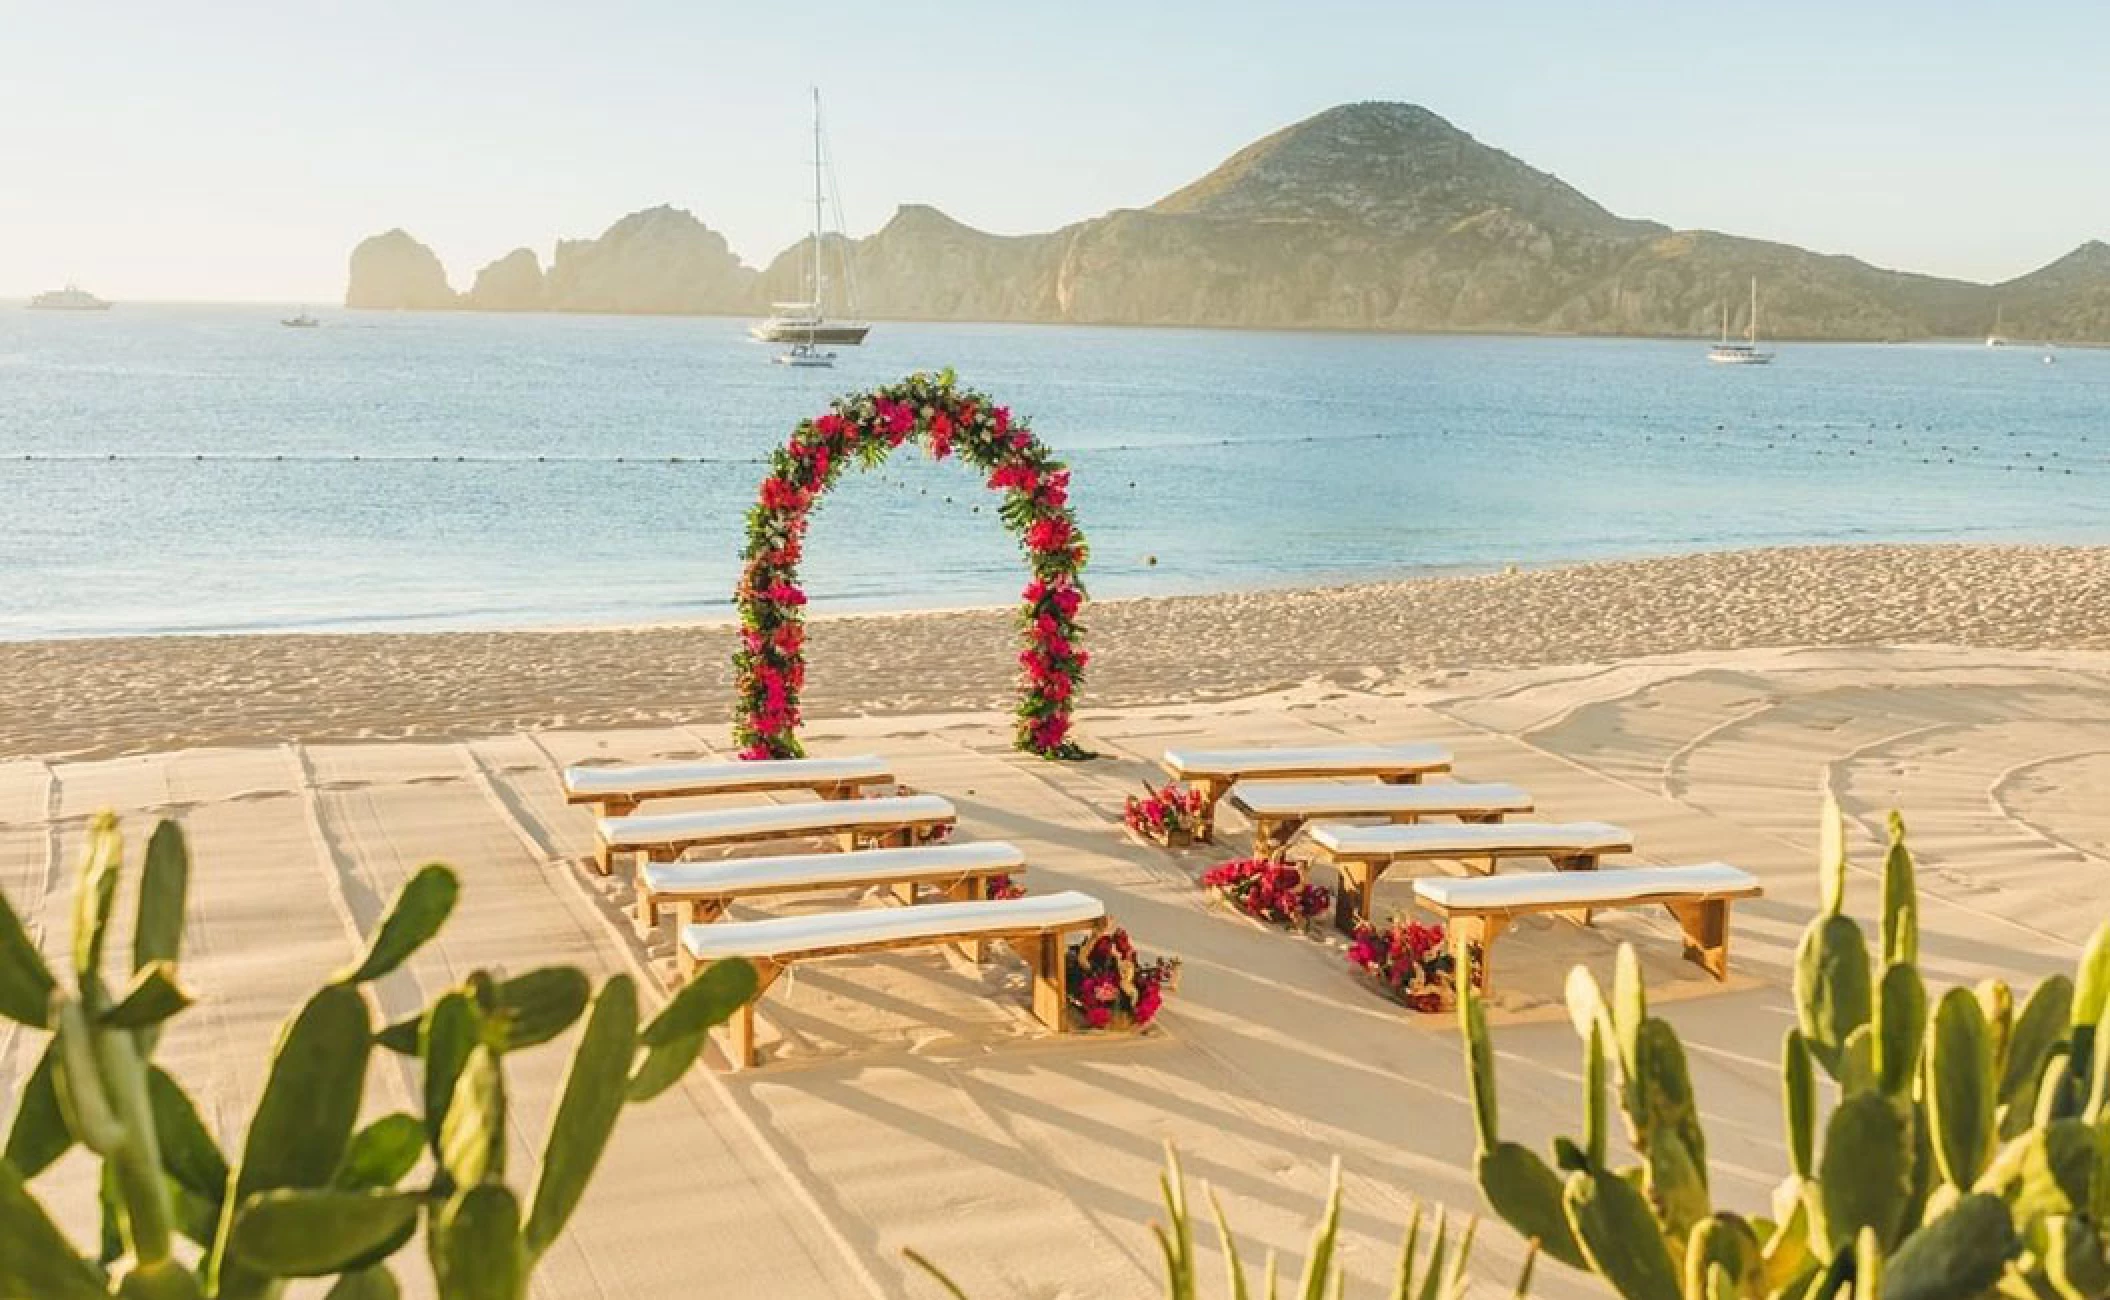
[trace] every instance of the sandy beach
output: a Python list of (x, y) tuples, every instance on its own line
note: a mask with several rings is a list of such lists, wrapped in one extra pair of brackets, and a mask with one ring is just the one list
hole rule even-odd
[[(1570, 963), (1608, 973), (1619, 942), (1638, 945), (1653, 996), (1688, 1044), (1720, 1204), (1757, 1211), (1783, 1168), (1777, 1064), (1795, 942), (1815, 903), (1815, 809), (1828, 788), (1846, 809), (1855, 842), (1854, 911), (1873, 912), (1883, 815), (1903, 808), (1920, 862), (1923, 964), (1936, 984), (2067, 968), (2110, 897), (2110, 548), (1890, 546), (1742, 552), (1348, 588), (1109, 603), (1086, 610), (1096, 663), (1078, 729), (1098, 760), (1052, 765), (1009, 749), (1010, 616), (1002, 611), (816, 620), (806, 740), (818, 752), (886, 754), (904, 782), (954, 799), (964, 838), (1009, 839), (1027, 852), (1030, 887), (1095, 892), (1147, 951), (1181, 957), (1184, 983), (1158, 1027), (1144, 1036), (1046, 1036), (1022, 1005), (1023, 966), (917, 952), (810, 966), (772, 991), (761, 1015), (765, 1068), (739, 1075), (706, 1068), (625, 1121), (573, 1228), (542, 1266), (538, 1295), (567, 1296), (935, 1297), (899, 1254), (910, 1246), (947, 1265), (974, 1296), (1109, 1297), (1154, 1294), (1156, 1173), (1165, 1141), (1220, 1195), (1248, 1250), (1300, 1257), (1334, 1155), (1345, 1164), (1350, 1295), (1377, 1291), (1413, 1199), (1480, 1213), (1458, 1036), (1450, 1018), (1417, 1016), (1379, 996), (1345, 964), (1338, 937), (1268, 931), (1215, 905), (1193, 882), (1206, 865), (1243, 847), (1247, 827), (1227, 813), (1221, 850), (1146, 850), (1122, 834), (1118, 809), (1167, 747), (1425, 740), (1452, 747), (1460, 779), (1512, 781), (1534, 793), (1541, 818), (1611, 820), (1636, 832), (1639, 863), (1730, 861), (1760, 876), (1767, 896), (1736, 911), (1731, 979), (1718, 985), (1678, 959), (1676, 928), (1661, 914), (1609, 913), (1590, 928), (1531, 921), (1504, 938), (1496, 1012), (1504, 1129), (1530, 1144), (1579, 1128), (1578, 1050), (1558, 1002)], [(557, 774), (566, 763), (726, 752), (729, 630), (695, 629), (103, 640), (0, 645), (0, 885), (52, 949), (65, 942), (72, 870), (89, 815), (113, 807), (142, 838), (156, 815), (182, 818), (197, 855), (186, 981), (203, 995), (160, 1053), (223, 1134), (243, 1124), (280, 1017), (357, 947), (384, 900), (417, 864), (438, 857), (463, 872), (466, 901), (445, 935), (377, 991), (388, 1014), (422, 1003), (475, 967), (574, 962), (595, 973), (671, 974), (670, 938), (635, 933), (627, 880), (591, 876), (592, 819), (562, 803)], [(531, 1169), (565, 1054), (543, 1051), (517, 1071), (512, 1159)], [(41, 1181), (77, 1241), (93, 1240), (93, 1166), (77, 1154)], [(1476, 1273), (1502, 1295), (1523, 1251), (1500, 1222), (1481, 1226)], [(0, 1024), (0, 1105), (10, 1106), (34, 1060), (24, 1033)], [(406, 1104), (412, 1077), (384, 1063), (368, 1092), (375, 1113)], [(1536, 1295), (1597, 1295), (1589, 1280), (1548, 1264)], [(1404, 876), (1381, 887), (1380, 909), (1406, 904)]]

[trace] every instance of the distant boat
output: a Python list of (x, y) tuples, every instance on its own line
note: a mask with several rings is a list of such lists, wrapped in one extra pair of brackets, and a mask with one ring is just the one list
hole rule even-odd
[(322, 323), (303, 308), (300, 313), (291, 318), (282, 318), (280, 322), (282, 326), (290, 328), (317, 328)]
[(799, 343), (774, 357), (778, 364), (797, 367), (832, 367), (836, 356), (834, 352), (820, 349), (809, 343)]
[(1745, 343), (1733, 343), (1729, 340), (1727, 307), (1724, 303), (1721, 341), (1709, 350), (1708, 358), (1711, 363), (1754, 365), (1768, 364), (1775, 358), (1773, 353), (1761, 350), (1757, 346), (1757, 310), (1758, 302), (1755, 275), (1751, 282), (1751, 307)]
[(1984, 344), (1988, 347), (2002, 347), (2008, 345), (2002, 329), (2003, 310), (1996, 304), (1996, 319), (1991, 333), (1987, 337)]
[[(830, 321), (826, 315), (827, 280), (823, 264), (824, 242), (828, 197), (834, 191), (833, 174), (824, 147), (818, 88), (814, 92), (814, 172), (812, 254), (807, 281), (810, 297), (804, 302), (773, 303), (771, 317), (750, 327), (750, 336), (763, 342), (841, 345), (862, 344), (871, 326), (856, 320)], [(855, 316), (855, 289), (847, 255), (843, 258), (844, 286), (847, 308)], [(839, 198), (836, 203), (837, 237), (842, 238)]]
[(112, 304), (69, 283), (62, 289), (39, 294), (29, 300), (28, 307), (32, 309), (62, 311), (108, 311)]

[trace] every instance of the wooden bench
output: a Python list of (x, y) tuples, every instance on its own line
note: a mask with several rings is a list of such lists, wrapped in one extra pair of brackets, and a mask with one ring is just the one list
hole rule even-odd
[(1283, 846), (1309, 821), (1367, 817), (1408, 824), (1430, 816), (1451, 816), (1467, 822), (1500, 823), (1507, 814), (1533, 812), (1532, 797), (1520, 788), (1504, 784), (1439, 783), (1403, 785), (1320, 782), (1240, 782), (1230, 797), (1231, 804), (1253, 822), (1253, 856), (1267, 857)]
[(1449, 922), (1453, 944), (1479, 946), (1478, 985), (1486, 988), (1493, 942), (1518, 916), (1578, 909), (1664, 905), (1679, 922), (1684, 938), (1684, 955), (1719, 980), (1727, 976), (1730, 904), (1737, 900), (1761, 896), (1762, 888), (1754, 875), (1720, 862), (1686, 866), (1621, 868), (1582, 873), (1540, 873), (1468, 878), (1418, 878), (1413, 885), (1417, 903)]
[(848, 799), (865, 784), (890, 784), (895, 781), (887, 761), (874, 755), (851, 757), (567, 767), (561, 775), (567, 804), (594, 804), (597, 817), (629, 816), (646, 799), (697, 797), (722, 794), (810, 790), (824, 799)]
[(706, 923), (720, 918), (731, 903), (743, 898), (884, 885), (903, 903), (915, 903), (918, 887), (937, 887), (955, 902), (985, 898), (990, 878), (1023, 871), (1026, 858), (1016, 846), (1001, 842), (970, 842), (834, 853), (729, 859), (720, 861), (645, 863), (638, 871), (636, 918), (641, 931), (649, 934), (657, 925), (663, 905), (687, 905), (689, 922)]
[(1202, 796), (1199, 839), (1212, 840), (1215, 807), (1237, 781), (1257, 777), (1292, 779), (1372, 777), (1389, 784), (1417, 784), (1425, 775), (1448, 772), (1452, 762), (1450, 750), (1429, 743), (1301, 748), (1221, 750), (1166, 750), (1160, 764), (1169, 775), (1184, 782)]
[(1102, 901), (1074, 890), (1014, 899), (934, 903), (910, 908), (868, 908), (814, 915), (681, 926), (678, 945), (681, 974), (684, 981), (716, 961), (738, 958), (752, 962), (759, 976), (755, 997), (729, 1021), (730, 1055), (735, 1069), (755, 1065), (754, 1005), (781, 973), (793, 963), (826, 957), (995, 940), (1008, 941), (1032, 969), (1032, 1013), (1057, 1034), (1067, 1029), (1066, 952), (1070, 933), (1095, 933), (1106, 924)]
[(671, 862), (691, 848), (755, 843), (787, 838), (824, 835), (836, 836), (844, 852), (863, 844), (908, 846), (929, 841), (951, 830), (957, 821), (952, 803), (932, 794), (790, 804), (770, 804), (736, 808), (598, 819), (597, 867), (602, 875), (609, 875), (616, 852), (637, 853), (647, 862)]
[(1484, 861), (1486, 873), (1492, 874), (1501, 858), (1546, 857), (1557, 870), (1595, 870), (1602, 855), (1633, 852), (1633, 834), (1624, 828), (1599, 822), (1475, 824), (1409, 824), (1367, 825), (1318, 821), (1306, 828), (1303, 844), (1313, 858), (1330, 863), (1337, 873), (1336, 926), (1350, 933), (1357, 922), (1372, 919), (1374, 887), (1387, 870), (1402, 863), (1441, 860), (1461, 861), (1472, 867)]

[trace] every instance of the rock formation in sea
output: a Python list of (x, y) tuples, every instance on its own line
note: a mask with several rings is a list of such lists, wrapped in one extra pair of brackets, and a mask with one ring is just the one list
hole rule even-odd
[[(1267, 136), (1148, 208), (1119, 210), (1046, 233), (1007, 237), (973, 229), (926, 205), (906, 205), (870, 237), (826, 240), (822, 258), (837, 315), (853, 288), (860, 313), (885, 318), (1709, 336), (1728, 308), (1732, 330), (1743, 329), (1750, 278), (1760, 279), (1762, 332), (1769, 338), (1895, 339), (1983, 335), (1999, 315), (2014, 337), (2110, 341), (2110, 246), (2094, 242), (2041, 270), (1997, 286), (1882, 269), (1856, 259), (1708, 231), (1685, 231), (1613, 214), (1561, 180), (1479, 141), (1429, 110), (1408, 104), (1367, 103), (1339, 106)], [(685, 211), (661, 206), (623, 218), (597, 239), (561, 242), (538, 301), (526, 294), (526, 264), (505, 274), (522, 294), (472, 291), (465, 305), (582, 311), (748, 313), (807, 296), (811, 242), (796, 243), (759, 272), (742, 265), (721, 237)], [(357, 258), (350, 305), (398, 305), (359, 278)]]
[(497, 311), (541, 310), (547, 306), (544, 275), (538, 257), (531, 248), (516, 249), (486, 266), (477, 273), (472, 287), (463, 298), (462, 305), (476, 310)]
[(457, 296), (448, 284), (443, 266), (433, 251), (400, 228), (364, 239), (350, 254), (346, 307), (432, 309), (457, 306)]

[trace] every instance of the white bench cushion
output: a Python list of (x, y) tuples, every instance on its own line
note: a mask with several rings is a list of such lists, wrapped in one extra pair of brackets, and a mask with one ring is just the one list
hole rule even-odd
[(1240, 783), (1234, 791), (1234, 801), (1256, 814), (1272, 816), (1373, 815), (1413, 812), (1441, 813), (1455, 809), (1477, 812), (1530, 812), (1533, 806), (1530, 794), (1509, 784), (1438, 783), (1418, 785), (1389, 785), (1323, 782), (1268, 781)]
[(1002, 842), (969, 842), (852, 852), (750, 858), (708, 862), (652, 863), (643, 868), (647, 888), (655, 893), (699, 892), (783, 889), (835, 884), (846, 887), (944, 871), (999, 872), (1023, 869), (1026, 858), (1016, 846)]
[(934, 903), (908, 907), (876, 907), (760, 920), (683, 925), (680, 940), (690, 954), (704, 963), (734, 957), (791, 958), (803, 953), (853, 946), (907, 943), (918, 939), (1043, 930), (1086, 925), (1105, 917), (1102, 901), (1076, 890), (1004, 900)]
[(1686, 866), (1624, 868), (1583, 872), (1522, 873), (1470, 878), (1418, 878), (1413, 882), (1416, 896), (1446, 911), (1498, 910), (1519, 907), (1564, 907), (1586, 904), (1614, 905), (1630, 899), (1671, 895), (1700, 896), (1758, 892), (1758, 878), (1729, 864), (1718, 862)]
[(720, 762), (690, 762), (565, 768), (563, 775), (564, 790), (570, 795), (622, 797), (681, 791), (704, 793), (812, 783), (877, 781), (890, 778), (889, 763), (875, 755), (850, 757)]
[(645, 846), (679, 842), (771, 837), (951, 818), (956, 815), (952, 803), (934, 794), (786, 804), (598, 819), (597, 825), (602, 839), (611, 847)]
[(1453, 761), (1449, 749), (1433, 744), (1403, 744), (1302, 748), (1222, 750), (1166, 750), (1163, 763), (1177, 774), (1226, 775), (1264, 775), (1270, 772), (1306, 772), (1333, 769), (1345, 774), (1445, 770)]
[(1540, 852), (1567, 853), (1604, 852), (1633, 844), (1632, 833), (1625, 828), (1601, 822), (1548, 823), (1367, 825), (1323, 822), (1308, 826), (1306, 836), (1312, 842), (1332, 852), (1356, 857), (1474, 855), (1496, 851), (1524, 854)]

